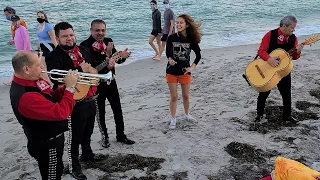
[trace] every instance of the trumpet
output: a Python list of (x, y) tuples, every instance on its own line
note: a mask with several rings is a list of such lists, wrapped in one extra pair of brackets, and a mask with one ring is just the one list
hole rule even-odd
[[(112, 72), (110, 71), (109, 73), (105, 74), (95, 74), (78, 72), (76, 75), (80, 75), (79, 76), (77, 83), (77, 84), (81, 84), (93, 86), (97, 86), (99, 84), (99, 80), (102, 79), (107, 81), (108, 82), (112, 80)], [(42, 71), (42, 73), (47, 73), (50, 79), (55, 80), (59, 82), (64, 83), (64, 78), (56, 78), (51, 76), (54, 75), (66, 76), (68, 72), (69, 71), (63, 70), (53, 69), (50, 71)]]

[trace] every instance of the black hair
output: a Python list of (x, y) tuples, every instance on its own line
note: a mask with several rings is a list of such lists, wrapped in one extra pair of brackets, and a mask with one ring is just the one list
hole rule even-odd
[(106, 27), (106, 24), (103, 20), (99, 19), (95, 19), (91, 22), (91, 26), (92, 28), (93, 24), (104, 24)]
[(157, 1), (155, 0), (151, 0), (150, 3), (153, 3), (157, 5)]
[(59, 37), (60, 30), (65, 30), (71, 28), (73, 31), (73, 29), (72, 25), (67, 22), (61, 22), (57, 24), (54, 26), (55, 35), (58, 37)]
[(4, 10), (4, 12), (13, 13), (15, 15), (16, 14), (16, 10), (10, 7), (5, 7)]

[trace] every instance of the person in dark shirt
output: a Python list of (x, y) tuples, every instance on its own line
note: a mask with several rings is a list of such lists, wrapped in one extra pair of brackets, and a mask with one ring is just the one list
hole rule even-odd
[[(258, 56), (269, 63), (271, 66), (275, 67), (279, 65), (279, 60), (274, 57), (270, 57), (269, 54), (274, 50), (278, 48), (283, 48), (286, 52), (296, 47), (296, 51), (292, 55), (292, 59), (295, 60), (300, 58), (300, 53), (303, 48), (302, 44), (298, 45), (298, 39), (293, 33), (295, 29), (297, 23), (297, 19), (293, 16), (288, 15), (284, 17), (280, 22), (280, 27), (269, 32), (265, 34), (263, 38), (260, 46), (258, 52)], [(290, 72), (287, 76), (283, 77), (277, 85), (283, 100), (283, 123), (288, 122), (295, 122), (296, 120), (291, 115), (291, 77)], [(265, 92), (260, 92), (258, 97), (257, 106), (257, 116), (255, 119), (256, 122), (260, 122), (263, 117), (265, 105), (266, 100), (271, 91)]]
[[(79, 160), (79, 146), (81, 143), (82, 152), (81, 161), (96, 161), (105, 159), (106, 156), (99, 154), (94, 154), (91, 148), (91, 136), (93, 132), (96, 112), (96, 103), (95, 101), (98, 95), (96, 93), (97, 86), (91, 86), (86, 96), (82, 99), (77, 101), (75, 106), (71, 115), (72, 138), (71, 145), (71, 166), (69, 163), (69, 171), (75, 179), (87, 179), (86, 177), (82, 172)], [(91, 69), (94, 69), (88, 64), (92, 64), (95, 62), (90, 54), (88, 49), (84, 47), (76, 45), (76, 40), (72, 26), (67, 22), (61, 22), (56, 24), (54, 28), (58, 46), (46, 56), (46, 60), (48, 72), (53, 69), (63, 70), (76, 69), (80, 72), (91, 73)], [(53, 79), (54, 87), (58, 87), (60, 83), (54, 80)]]
[(175, 32), (174, 23), (174, 13), (170, 7), (170, 3), (169, 0), (163, 0), (163, 8), (165, 9), (164, 14), (164, 25), (162, 31), (162, 35), (161, 40), (162, 44), (160, 48), (159, 55), (154, 58), (156, 60), (160, 60), (165, 48), (168, 36), (169, 36)]
[[(176, 27), (179, 32), (168, 36), (167, 43), (166, 55), (168, 59), (166, 74), (166, 80), (168, 84), (170, 92), (170, 111), (171, 115), (169, 128), (174, 129), (176, 126), (176, 119), (177, 97), (178, 96), (177, 89), (177, 83), (181, 83), (183, 101), (185, 116), (184, 118), (188, 120), (195, 120), (189, 113), (189, 102), (191, 77), (191, 73), (195, 68), (201, 58), (199, 43), (200, 43), (201, 37), (199, 26), (190, 16), (186, 14), (178, 15)], [(190, 67), (190, 53), (192, 49), (195, 53), (196, 57), (192, 65)]]
[(57, 89), (53, 91), (49, 83), (45, 80), (41, 78), (43, 67), (38, 56), (30, 51), (19, 51), (12, 57), (12, 63), (14, 71), (14, 75), (12, 84), (10, 88), (10, 98), (13, 111), (17, 119), (22, 126), (28, 141), (27, 147), (30, 155), (37, 160), (42, 179), (55, 179), (60, 180), (63, 172), (63, 163), (62, 159), (64, 146), (64, 132), (68, 130), (68, 125), (67, 118), (71, 113), (75, 103), (71, 89), (75, 87), (78, 78), (77, 71), (69, 71), (67, 75), (64, 78), (65, 86)]
[(100, 19), (96, 19), (91, 22), (91, 36), (86, 40), (81, 43), (81, 45), (87, 47), (94, 58), (98, 63), (93, 65), (95, 67), (110, 58), (106, 67), (102, 69), (97, 73), (101, 74), (105, 74), (111, 71), (113, 75), (111, 83), (105, 82), (100, 82), (97, 92), (99, 93), (97, 100), (99, 113), (98, 114), (98, 121), (100, 130), (102, 137), (102, 146), (106, 148), (110, 146), (108, 134), (105, 122), (105, 102), (107, 98), (109, 102), (112, 110), (113, 111), (116, 128), (117, 141), (122, 143), (130, 145), (136, 143), (128, 138), (124, 133), (124, 124), (122, 111), (120, 99), (116, 81), (115, 76), (115, 63), (121, 64), (129, 57), (130, 53), (126, 48), (124, 51), (119, 51), (120, 59), (116, 60), (113, 58), (111, 58), (117, 51), (114, 46), (112, 38), (106, 38), (106, 25), (104, 21)]
[[(161, 60), (156, 58), (159, 57), (159, 53), (161, 45), (161, 40), (160, 38), (162, 30), (161, 27), (161, 13), (157, 8), (157, 1), (155, 0), (151, 0), (150, 3), (150, 4), (152, 11), (152, 16), (153, 28), (151, 34), (149, 38), (149, 43), (151, 47), (152, 47), (156, 54), (153, 57), (154, 60)], [(156, 39), (158, 46), (158, 50), (156, 47), (153, 42)]]

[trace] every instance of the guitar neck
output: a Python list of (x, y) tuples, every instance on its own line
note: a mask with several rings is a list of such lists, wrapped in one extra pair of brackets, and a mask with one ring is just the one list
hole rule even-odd
[[(106, 59), (106, 60), (102, 62), (102, 63), (95, 67), (95, 68), (97, 71), (98, 73), (100, 71), (107, 66), (108, 66), (110, 58), (111, 58), (118, 55), (120, 53), (118, 52), (115, 53), (111, 56), (113, 57), (107, 58)], [(115, 62), (117, 62), (119, 59), (120, 58), (116, 58)]]
[(98, 73), (100, 71), (107, 66), (109, 62), (109, 58), (107, 59), (97, 66), (95, 68), (97, 71)]
[(294, 48), (293, 48), (287, 52), (291, 57), (296, 51), (297, 50), (295, 46)]
[[(297, 49), (295, 48), (298, 46), (295, 47), (288, 51), (288, 53), (291, 57), (292, 55), (292, 54), (296, 52)], [(303, 45), (304, 45), (304, 43), (300, 43)]]

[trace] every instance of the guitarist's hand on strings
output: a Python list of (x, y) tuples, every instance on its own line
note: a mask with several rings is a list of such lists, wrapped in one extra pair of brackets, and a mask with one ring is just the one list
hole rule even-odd
[(79, 75), (78, 77), (77, 73), (78, 75), (78, 70), (72, 71), (73, 70), (69, 70), (67, 74), (64, 78), (64, 80), (66, 88), (75, 87), (77, 83)]
[(275, 67), (279, 65), (279, 60), (278, 59), (274, 57), (270, 57), (267, 61), (272, 67)]
[(109, 60), (107, 68), (110, 69), (112, 69), (115, 65), (115, 60), (112, 56)]
[(89, 72), (90, 68), (91, 65), (89, 63), (83, 62), (79, 65), (81, 66), (83, 72)]

